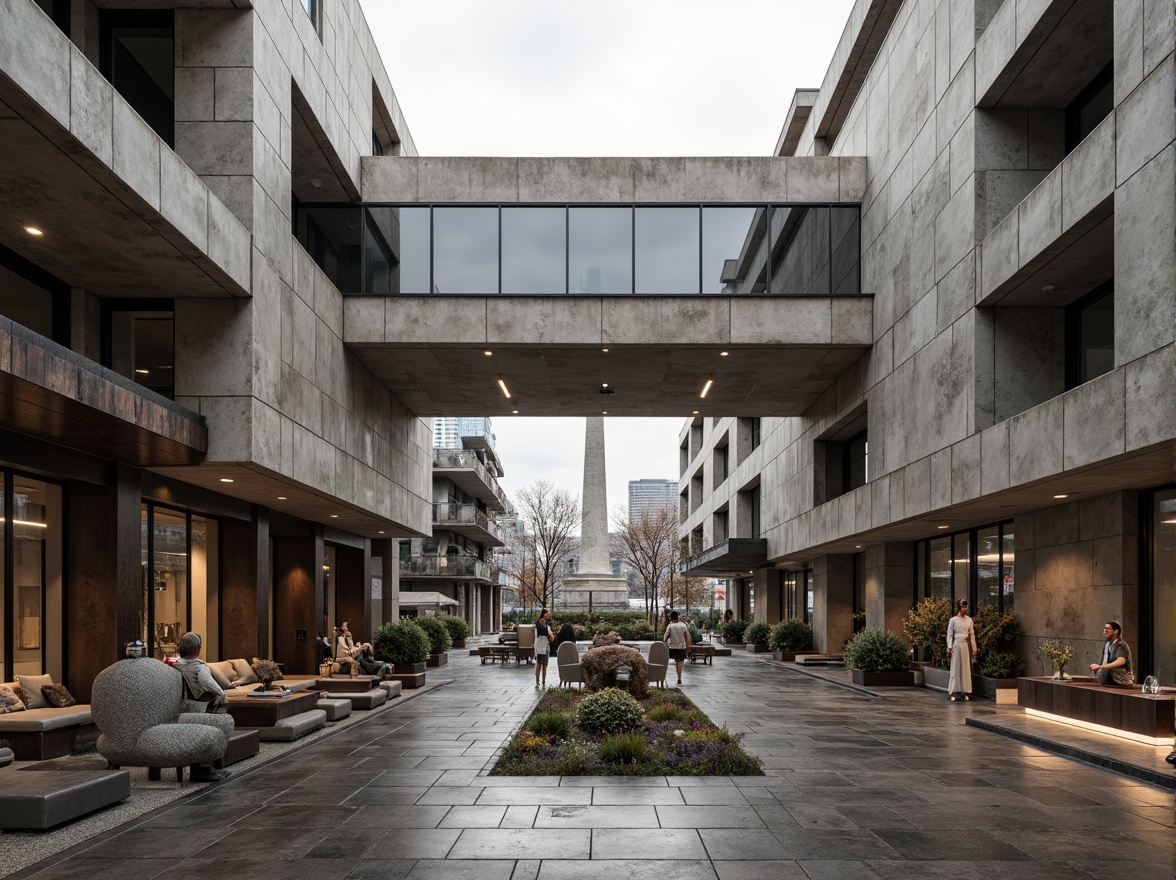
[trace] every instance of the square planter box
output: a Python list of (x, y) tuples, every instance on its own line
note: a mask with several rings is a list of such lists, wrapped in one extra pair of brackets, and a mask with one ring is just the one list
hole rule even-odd
[(913, 673), (907, 670), (895, 672), (868, 672), (852, 669), (852, 683), (868, 687), (889, 686), (912, 686), (914, 680)]
[(427, 667), (438, 667), (447, 664), (448, 660), (448, 653), (441, 653), (439, 654), (430, 654), (427, 659), (426, 663)]
[(456, 649), (465, 649), (467, 646), (466, 639), (454, 639), (452, 647)]
[(770, 650), (769, 646), (765, 644), (746, 644), (745, 646), (747, 653), (768, 653)]
[(395, 664), (393, 667), (393, 673), (396, 675), (408, 675), (423, 674), (426, 669), (426, 662), (411, 664)]
[(799, 657), (815, 653), (811, 651), (791, 651), (781, 652), (777, 651), (773, 653), (773, 660), (784, 662), (793, 662)]

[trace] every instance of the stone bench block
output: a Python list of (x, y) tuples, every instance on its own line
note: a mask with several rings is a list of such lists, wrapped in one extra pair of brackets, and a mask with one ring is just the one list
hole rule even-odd
[(401, 681), (383, 681), (378, 684), (386, 693), (389, 700), (401, 695), (403, 687)]
[(128, 770), (92, 771), (37, 771), (33, 769), (19, 770), (8, 768), (0, 776), (0, 830), (27, 829), (45, 830), (127, 799), (131, 794), (130, 775)]
[(332, 693), (328, 692), (327, 697), (331, 699), (349, 700), (353, 709), (372, 709), (386, 702), (388, 698), (387, 692), (383, 688), (377, 687), (361, 693)]
[(352, 711), (352, 705), (350, 700), (341, 698), (320, 698), (315, 708), (321, 709), (326, 712), (327, 722), (335, 722), (350, 715)]
[(218, 769), (222, 769), (230, 765), (259, 754), (260, 748), (260, 737), (258, 729), (244, 728), (237, 728), (231, 735), (224, 755), (213, 764)]
[(279, 720), (275, 726), (267, 728), (257, 728), (261, 741), (280, 741), (287, 742), (295, 740), (325, 726), (327, 722), (327, 713), (320, 709), (313, 709)]

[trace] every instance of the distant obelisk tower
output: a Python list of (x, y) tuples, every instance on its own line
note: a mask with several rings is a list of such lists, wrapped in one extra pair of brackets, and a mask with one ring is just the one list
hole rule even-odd
[(594, 416), (586, 418), (586, 431), (580, 550), (580, 564), (576, 576), (565, 579), (558, 605), (566, 610), (601, 611), (628, 610), (628, 588), (626, 579), (613, 576), (609, 560), (604, 417)]

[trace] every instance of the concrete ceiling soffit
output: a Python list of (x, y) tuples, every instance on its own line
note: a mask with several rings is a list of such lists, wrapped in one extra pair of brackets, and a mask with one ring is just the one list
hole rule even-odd
[(296, 196), (305, 202), (354, 202), (359, 200), (359, 191), (307, 100), (295, 84), (291, 85), (291, 99), (293, 107), (291, 158), (292, 177), (291, 186)]

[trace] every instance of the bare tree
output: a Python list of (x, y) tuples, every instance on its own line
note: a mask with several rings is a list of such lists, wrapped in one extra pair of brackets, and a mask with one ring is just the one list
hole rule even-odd
[(625, 507), (620, 506), (614, 514), (623, 558), (638, 576), (643, 584), (646, 615), (650, 623), (656, 627), (663, 590), (670, 585), (678, 557), (678, 508), (676, 503), (668, 503), (664, 507), (642, 510), (631, 520)]
[(573, 533), (580, 525), (579, 500), (566, 490), (556, 488), (547, 480), (538, 480), (518, 490), (516, 501), (519, 512), (530, 528), (528, 536), (530, 555), (530, 590), (541, 606), (550, 608), (562, 583), (563, 573), (562, 565), (571, 547)]

